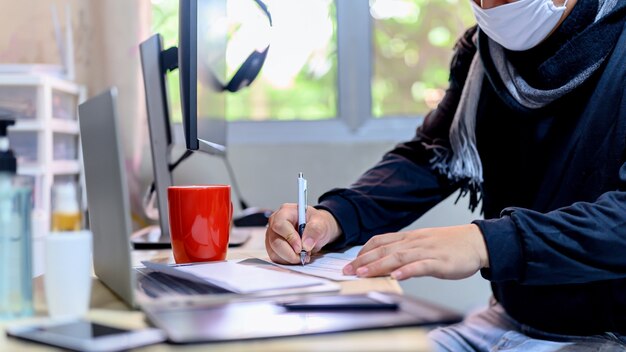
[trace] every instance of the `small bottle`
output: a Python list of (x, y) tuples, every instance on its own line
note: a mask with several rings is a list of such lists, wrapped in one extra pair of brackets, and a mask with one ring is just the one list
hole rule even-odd
[(53, 188), (53, 199), (51, 231), (55, 232), (76, 231), (80, 231), (82, 227), (81, 216), (78, 197), (77, 186), (76, 184), (69, 182), (64, 183), (55, 184)]
[(32, 315), (33, 311), (32, 269), (31, 219), (33, 179), (29, 177), (16, 175), (17, 163), (15, 156), (10, 149), (7, 134), (7, 126), (14, 124), (14, 120), (0, 118), (0, 319), (12, 319)]

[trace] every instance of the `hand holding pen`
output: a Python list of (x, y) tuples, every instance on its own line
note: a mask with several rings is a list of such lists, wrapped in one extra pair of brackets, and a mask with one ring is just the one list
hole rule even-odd
[[(326, 211), (307, 206), (305, 197), (299, 197), (299, 204), (289, 203), (284, 204), (270, 217), (265, 240), (266, 249), (271, 260), (277, 263), (286, 264), (297, 264), (302, 265), (302, 253), (304, 250), (304, 263), (308, 262), (307, 257), (317, 252), (327, 244), (337, 239), (340, 234), (339, 226), (332, 214)], [(303, 215), (300, 218), (299, 205), (302, 201)], [(304, 225), (299, 233), (300, 223)]]
[[(306, 225), (306, 218), (307, 196), (307, 182), (304, 178), (302, 172), (300, 172), (298, 178), (298, 233), (302, 241), (304, 233)], [(300, 262), (303, 267), (308, 255), (306, 250), (302, 246), (300, 253)]]

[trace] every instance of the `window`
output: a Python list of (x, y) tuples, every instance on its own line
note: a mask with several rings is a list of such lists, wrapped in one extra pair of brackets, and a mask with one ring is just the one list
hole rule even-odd
[[(165, 49), (178, 45), (178, 1), (166, 0), (152, 0), (152, 33), (160, 33), (163, 37), (163, 47)], [(182, 123), (182, 117), (181, 102), (178, 69), (168, 74), (167, 86), (169, 97), (171, 120), (175, 123)]]
[[(229, 133), (247, 135), (262, 128), (269, 129), (259, 134), (289, 139), (292, 123), (302, 123), (302, 120), (317, 121), (318, 125), (308, 122), (306, 134), (318, 134), (319, 139), (336, 138), (344, 140), (352, 138), (356, 135), (391, 136), (395, 130), (404, 135), (413, 131), (416, 121), (439, 102), (447, 85), (449, 64), (453, 44), (461, 33), (474, 22), (468, 0), (266, 0), (274, 21), (270, 36), (271, 47), (263, 70), (252, 86), (227, 96), (227, 117), (229, 121), (237, 121)], [(255, 11), (260, 12), (252, 0), (228, 0), (228, 14), (231, 24), (227, 55), (227, 70), (231, 75), (251, 51), (247, 42), (255, 31), (247, 14)], [(177, 1), (165, 0), (153, 0), (153, 31), (163, 34), (167, 47), (176, 45), (178, 25)], [(174, 120), (180, 122), (180, 115), (177, 77), (171, 74), (169, 81)], [(283, 122), (279, 124), (257, 123), (271, 120)]]
[[(336, 18), (334, 2), (330, 0), (264, 0), (271, 12), (273, 23), (271, 30), (271, 45), (263, 68), (256, 80), (251, 86), (235, 94), (227, 94), (227, 120), (297, 120), (313, 120), (333, 118), (337, 113), (336, 71), (337, 65), (335, 27)], [(231, 76), (253, 49), (245, 47), (245, 41), (249, 41), (263, 28), (254, 28), (255, 21), (250, 21), (246, 14), (254, 13), (256, 4), (249, 0), (228, 0), (228, 17), (237, 28), (235, 32), (231, 32), (227, 52), (227, 70)], [(246, 23), (253, 24), (246, 28)]]
[[(336, 25), (335, 6), (333, 0), (266, 0), (265, 2), (271, 10), (273, 25), (271, 29), (271, 46), (262, 71), (252, 85), (236, 93), (227, 95), (227, 117), (228, 121), (245, 120), (314, 120), (334, 118), (337, 114), (336, 70), (337, 66), (335, 29)], [(256, 45), (255, 40), (264, 41), (263, 38), (254, 38), (267, 27), (267, 19), (258, 17), (263, 14), (252, 0), (227, 0), (227, 15), (229, 19), (229, 38), (226, 56), (228, 79), (255, 48), (263, 49), (265, 45)], [(153, 10), (153, 32), (160, 32), (164, 36), (165, 47), (176, 46), (178, 34), (178, 2), (169, 0), (152, 0)], [(180, 106), (180, 96), (178, 90), (178, 75), (169, 75), (168, 82), (172, 108)], [(172, 112), (174, 122), (181, 122), (180, 109), (176, 108)]]
[(374, 67), (372, 81), (372, 113), (374, 117), (407, 115), (411, 116), (422, 115), (436, 107), (443, 96), (449, 74), (449, 64), (452, 53), (451, 49), (457, 39), (474, 21), (468, 0), (370, 0), (370, 13), (373, 19), (373, 61)]

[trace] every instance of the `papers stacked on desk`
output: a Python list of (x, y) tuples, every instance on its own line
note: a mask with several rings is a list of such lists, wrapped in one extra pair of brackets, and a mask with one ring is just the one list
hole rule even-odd
[(343, 275), (342, 271), (344, 266), (355, 259), (362, 246), (356, 246), (341, 252), (327, 253), (313, 256), (310, 262), (303, 266), (299, 265), (281, 265), (273, 263), (268, 259), (264, 260), (254, 258), (216, 262), (197, 263), (170, 265), (144, 261), (143, 263), (148, 269), (190, 281), (216, 286), (238, 294), (253, 294), (298, 289), (315, 288), (314, 293), (319, 290), (326, 291), (335, 291), (339, 289), (337, 285), (325, 279), (336, 281), (346, 281), (359, 279), (355, 276)]
[(146, 261), (142, 263), (149, 269), (191, 281), (218, 286), (238, 294), (248, 294), (274, 290), (280, 290), (296, 288), (302, 288), (329, 284), (327, 280), (315, 277), (301, 275), (293, 273), (276, 271), (238, 263), (239, 261), (230, 261), (185, 264), (173, 266)]

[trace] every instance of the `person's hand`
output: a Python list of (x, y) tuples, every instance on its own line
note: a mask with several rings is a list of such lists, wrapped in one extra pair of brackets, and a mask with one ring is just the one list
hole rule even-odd
[(266, 233), (265, 243), (266, 249), (271, 260), (277, 263), (286, 264), (300, 264), (300, 253), (302, 248), (310, 253), (318, 252), (322, 247), (338, 238), (340, 234), (339, 226), (332, 214), (324, 210), (319, 210), (312, 207), (307, 207), (306, 216), (307, 223), (301, 240), (297, 230), (298, 223), (297, 204), (283, 204), (280, 209), (271, 215)]
[(412, 277), (427, 276), (448, 279), (461, 279), (471, 276), (479, 270), (489, 266), (487, 250), (481, 231), (475, 224), (458, 226), (422, 229), (411, 231), (385, 234), (372, 237), (364, 246), (356, 259), (344, 267), (343, 272), (347, 275), (357, 275), (361, 277), (369, 277), (391, 275), (394, 279), (401, 280)]

